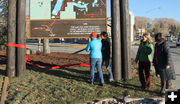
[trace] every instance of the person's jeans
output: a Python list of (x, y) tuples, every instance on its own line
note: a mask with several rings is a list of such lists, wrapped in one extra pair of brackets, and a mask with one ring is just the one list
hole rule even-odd
[(112, 71), (110, 65), (110, 60), (108, 59), (103, 59), (102, 65), (104, 61), (105, 63), (106, 68), (108, 71), (109, 75), (109, 79), (113, 79), (113, 76)]
[(91, 84), (95, 83), (94, 82), (94, 72), (96, 66), (98, 72), (101, 84), (104, 84), (104, 80), (102, 71), (101, 67), (102, 63), (102, 58), (90, 58), (90, 72), (91, 76), (90, 81), (91, 79)]

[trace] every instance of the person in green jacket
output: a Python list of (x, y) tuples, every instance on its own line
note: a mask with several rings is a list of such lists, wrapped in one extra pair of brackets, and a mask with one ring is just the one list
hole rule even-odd
[(142, 39), (140, 44), (138, 50), (135, 61), (137, 64), (139, 61), (139, 69), (138, 67), (139, 73), (139, 79), (141, 83), (142, 87), (142, 89), (146, 89), (149, 90), (151, 85), (150, 86), (151, 80), (150, 75), (150, 71), (152, 59), (153, 43), (152, 36), (151, 38), (150, 34), (146, 33), (144, 34), (143, 35), (143, 39)]

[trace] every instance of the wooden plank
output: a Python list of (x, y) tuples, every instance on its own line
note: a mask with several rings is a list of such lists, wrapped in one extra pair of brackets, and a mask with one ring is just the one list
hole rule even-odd
[(3, 82), (1, 91), (1, 95), (0, 104), (5, 104), (5, 102), (7, 95), (7, 88), (9, 84), (9, 78), (8, 77), (4, 77), (3, 80)]

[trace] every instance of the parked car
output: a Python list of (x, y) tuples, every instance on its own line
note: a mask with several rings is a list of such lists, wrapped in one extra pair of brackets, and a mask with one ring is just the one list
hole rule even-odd
[(167, 41), (172, 41), (172, 36), (168, 36), (168, 35), (165, 37)]
[(176, 41), (176, 46), (180, 46), (180, 35)]

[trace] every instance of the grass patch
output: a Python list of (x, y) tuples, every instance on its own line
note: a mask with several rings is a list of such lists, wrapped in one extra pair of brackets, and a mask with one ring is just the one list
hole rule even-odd
[[(120, 98), (124, 96), (130, 95), (130, 97), (134, 98), (155, 97), (159, 97), (158, 92), (160, 89), (160, 82), (159, 78), (155, 77), (154, 72), (151, 72), (151, 78), (152, 82), (151, 89), (148, 91), (144, 91), (140, 89), (140, 83), (138, 77), (138, 76), (135, 72), (135, 75), (132, 80), (114, 82), (110, 83), (108, 81), (108, 73), (103, 71), (106, 85), (102, 87), (98, 85), (99, 81), (96, 79), (95, 85), (93, 86), (90, 85), (89, 82), (90, 75), (89, 68), (85, 67), (73, 67), (65, 69), (49, 70), (40, 69), (36, 69), (31, 66), (27, 65), (26, 77), (24, 78), (14, 78), (10, 79), (10, 86), (8, 89), (8, 96), (7, 103), (10, 104), (72, 104), (83, 103), (89, 101), (105, 98), (119, 97)], [(1, 75), (0, 75), (1, 78), (3, 76)]]

